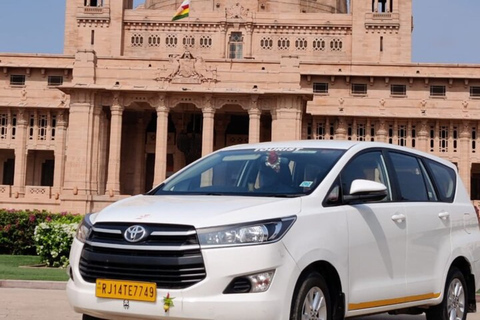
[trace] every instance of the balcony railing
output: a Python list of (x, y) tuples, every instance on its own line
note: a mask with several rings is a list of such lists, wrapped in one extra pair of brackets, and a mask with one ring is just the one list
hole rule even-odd
[(85, 6), (87, 7), (78, 7), (77, 10), (77, 19), (82, 20), (94, 20), (109, 21), (110, 19), (110, 8), (106, 7), (91, 7)]
[(52, 187), (46, 186), (26, 186), (25, 191), (25, 197), (28, 198), (32, 197), (37, 198), (41, 198), (50, 199), (51, 197), (52, 192), (51, 191)]
[(0, 198), (10, 198), (11, 196), (11, 192), (12, 186), (8, 185), (0, 185)]
[(366, 18), (368, 20), (398, 20), (399, 18), (399, 13), (394, 13), (388, 12), (382, 13), (384, 12), (375, 12), (373, 13), (367, 13)]

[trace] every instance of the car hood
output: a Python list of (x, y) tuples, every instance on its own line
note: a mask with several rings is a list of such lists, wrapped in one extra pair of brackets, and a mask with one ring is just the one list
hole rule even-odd
[(276, 218), (280, 218), (295, 215), (301, 210), (301, 197), (291, 198), (259, 197), (183, 195), (174, 196), (164, 195), (153, 196), (149, 195), (139, 195), (118, 201), (92, 216), (92, 223), (108, 222), (155, 223), (192, 225), (197, 228), (225, 225)]

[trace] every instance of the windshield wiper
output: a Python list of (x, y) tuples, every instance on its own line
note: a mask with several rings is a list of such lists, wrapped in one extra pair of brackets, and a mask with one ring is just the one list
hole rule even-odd
[(229, 195), (224, 193), (218, 192), (202, 192), (196, 193), (198, 192), (191, 192), (193, 193), (188, 193), (188, 195), (199, 195), (216, 196), (222, 196)]
[(287, 198), (292, 198), (299, 197), (305, 195), (302, 193), (290, 194), (272, 193), (256, 193), (258, 194), (253, 194), (251, 195), (257, 196), (270, 197)]

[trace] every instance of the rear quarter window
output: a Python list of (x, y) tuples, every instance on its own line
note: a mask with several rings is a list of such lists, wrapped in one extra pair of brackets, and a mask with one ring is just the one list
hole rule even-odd
[(444, 202), (453, 202), (456, 189), (456, 174), (454, 170), (442, 164), (432, 160), (426, 159), (425, 161), (431, 173), (439, 195), (440, 200)]

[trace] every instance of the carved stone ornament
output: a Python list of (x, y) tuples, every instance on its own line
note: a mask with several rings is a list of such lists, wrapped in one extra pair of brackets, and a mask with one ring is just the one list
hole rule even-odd
[(22, 101), (28, 100), (27, 99), (27, 92), (25, 88), (24, 87), (21, 91)]
[(124, 101), (123, 100), (123, 96), (118, 92), (113, 92), (112, 97), (112, 105), (118, 106), (122, 106)]
[(175, 83), (186, 84), (199, 84), (205, 82), (217, 82), (217, 70), (210, 67), (206, 69), (204, 59), (200, 57), (195, 58), (187, 49), (182, 55), (175, 55), (170, 58), (170, 66), (160, 70), (160, 75), (154, 80), (158, 81)]
[(226, 17), (226, 18), (233, 19), (241, 19), (246, 18), (253, 17), (253, 13), (247, 8), (244, 8), (240, 3), (236, 3), (236, 4), (230, 7), (225, 9)]

